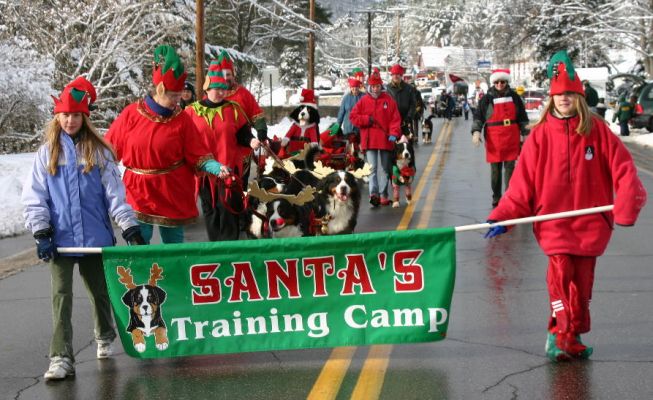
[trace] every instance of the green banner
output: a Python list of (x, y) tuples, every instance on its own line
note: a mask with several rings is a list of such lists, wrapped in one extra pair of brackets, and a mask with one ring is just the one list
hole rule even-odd
[(455, 235), (453, 227), (332, 236), (165, 245), (111, 247), (103, 249), (105, 274), (120, 336), (126, 353), (134, 357), (149, 358), (360, 345), (438, 341), (446, 336), (455, 275)]

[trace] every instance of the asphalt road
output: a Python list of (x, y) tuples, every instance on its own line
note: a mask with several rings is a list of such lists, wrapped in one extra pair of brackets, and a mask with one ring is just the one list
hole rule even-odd
[[(534, 240), (529, 226), (520, 226), (491, 242), (482, 238), (482, 232), (457, 233), (457, 275), (447, 340), (424, 344), (247, 353), (141, 361), (128, 357), (118, 345), (118, 354), (110, 360), (96, 361), (89, 304), (79, 278), (75, 282), (74, 317), (77, 377), (56, 383), (44, 383), (42, 376), (48, 364), (47, 356), (51, 327), (48, 268), (34, 260), (32, 238), (22, 237), (0, 240), (0, 256), (24, 253), (13, 260), (0, 259), (0, 268), (12, 268), (0, 282), (0, 398), (9, 399), (333, 399), (649, 399), (653, 398), (653, 276), (652, 267), (653, 207), (645, 207), (635, 228), (617, 227), (607, 251), (598, 261), (592, 306), (593, 330), (582, 339), (595, 347), (590, 361), (554, 364), (545, 357), (544, 348), (548, 310), (545, 276), (547, 262)], [(358, 225), (358, 232), (459, 225), (483, 222), (490, 209), (489, 169), (482, 151), (471, 146), (468, 122), (458, 117), (447, 131), (440, 119), (436, 121), (437, 143), (417, 148), (421, 188), (412, 214), (407, 207), (371, 210), (364, 203)], [(652, 153), (650, 147), (632, 149), (648, 192), (653, 194)], [(206, 240), (202, 225), (198, 225), (187, 232), (187, 240)]]

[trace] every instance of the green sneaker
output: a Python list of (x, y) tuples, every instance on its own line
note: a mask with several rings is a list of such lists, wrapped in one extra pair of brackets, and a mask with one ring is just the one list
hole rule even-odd
[(571, 356), (563, 351), (557, 347), (556, 342), (556, 335), (549, 332), (547, 336), (547, 339), (545, 347), (545, 351), (549, 359), (554, 362), (567, 361), (571, 360)]
[(593, 348), (589, 346), (584, 345), (581, 341), (580, 335), (576, 335), (577, 341), (582, 345), (586, 346), (586, 349), (579, 354), (578, 358), (583, 359), (588, 359), (593, 353)]

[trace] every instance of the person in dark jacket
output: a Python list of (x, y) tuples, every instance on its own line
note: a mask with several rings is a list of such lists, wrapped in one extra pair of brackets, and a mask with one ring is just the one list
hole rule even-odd
[(415, 96), (415, 105), (416, 103), (415, 113), (413, 119), (413, 132), (415, 140), (418, 136), (419, 132), (419, 126), (422, 119), (424, 115), (425, 108), (425, 104), (421, 93), (416, 87), (414, 83), (412, 85)]
[(194, 86), (189, 82), (186, 82), (182, 91), (180, 103), (180, 108), (184, 109), (189, 105), (194, 102), (195, 102), (196, 98)]
[(632, 96), (630, 101), (628, 101), (623, 97), (618, 104), (618, 108), (616, 112), (613, 116), (613, 122), (616, 122), (618, 120), (620, 127), (620, 136), (629, 136), (629, 121), (633, 118), (634, 114), (634, 105), (637, 101), (637, 97)]
[(599, 103), (599, 99), (598, 92), (593, 88), (588, 80), (584, 80), (583, 82), (585, 93), (585, 99), (587, 104), (592, 112), (597, 113), (597, 104)]
[(502, 195), (502, 171), (505, 167), (505, 190), (507, 188), (515, 166), (515, 162), (518, 157), (523, 137), (528, 133), (527, 129), (528, 119), (523, 102), (520, 96), (509, 87), (510, 71), (506, 69), (497, 69), (492, 72), (490, 79), (492, 86), (479, 102), (478, 106), (475, 111), (472, 126), (472, 141), (475, 146), (480, 146), (481, 141), (481, 131), (484, 135), (486, 151), (486, 161), (491, 164), (492, 207), (497, 205)]
[(400, 114), (402, 125), (402, 133), (408, 137), (411, 132), (416, 109), (415, 91), (412, 86), (403, 81), (404, 68), (399, 64), (395, 64), (390, 68), (391, 80), (386, 86), (387, 92), (396, 102)]

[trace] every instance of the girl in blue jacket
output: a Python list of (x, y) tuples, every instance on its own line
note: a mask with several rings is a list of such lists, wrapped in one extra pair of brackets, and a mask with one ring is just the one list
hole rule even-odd
[(74, 355), (72, 347), (72, 289), (74, 264), (77, 264), (93, 307), (98, 358), (106, 358), (112, 355), (112, 343), (116, 336), (112, 321), (111, 308), (100, 254), (57, 254), (57, 247), (95, 247), (112, 246), (116, 243), (109, 217), (109, 213), (123, 231), (123, 236), (129, 244), (144, 244), (133, 209), (125, 202), (125, 192), (112, 148), (104, 141), (90, 121), (89, 106), (95, 101), (96, 95), (93, 85), (81, 76), (66, 87), (59, 98), (55, 98), (54, 117), (47, 127), (43, 145), (38, 149), (31, 172), (24, 186), (22, 196), (26, 226), (33, 234), (37, 244), (37, 254), (40, 259), (49, 263), (51, 272), (53, 331), (49, 353), (50, 365), (43, 377), (47, 380), (59, 380), (74, 375)]

